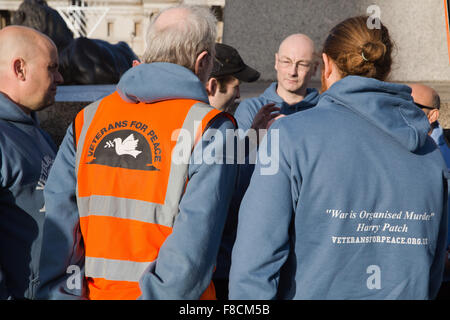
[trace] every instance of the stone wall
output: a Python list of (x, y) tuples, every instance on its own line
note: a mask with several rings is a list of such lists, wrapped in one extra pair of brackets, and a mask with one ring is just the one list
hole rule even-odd
[(87, 106), (91, 102), (56, 102), (55, 104), (43, 110), (38, 113), (38, 118), (39, 118), (41, 127), (47, 132), (48, 132), (58, 147), (61, 144), (67, 129), (74, 119), (76, 115), (83, 107)]
[(246, 62), (260, 71), (262, 80), (270, 80), (275, 79), (274, 64), (274, 54), (278, 49), (280, 42), (289, 34), (301, 32), (310, 36), (316, 44), (317, 50), (321, 50), (322, 45), (330, 29), (339, 22), (351, 16), (366, 14), (369, 5), (379, 5), (381, 15), (381, 19), (388, 28), (397, 47), (391, 80), (398, 81), (450, 81), (450, 69), (446, 33), (444, 0), (276, 0), (227, 0), (224, 13), (224, 42), (237, 48)]

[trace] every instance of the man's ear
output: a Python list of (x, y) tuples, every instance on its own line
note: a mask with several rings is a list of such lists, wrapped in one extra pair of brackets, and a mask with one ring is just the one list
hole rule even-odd
[(278, 70), (278, 53), (275, 53), (275, 63), (274, 67), (277, 72)]
[(194, 66), (195, 74), (198, 76), (200, 72), (206, 68), (210, 62), (209, 60), (210, 58), (208, 51), (204, 50), (198, 55)]
[(214, 96), (216, 93), (218, 86), (218, 84), (217, 79), (212, 77), (207, 82), (206, 86), (206, 90), (209, 96)]
[(430, 123), (431, 124), (437, 121), (439, 117), (439, 109), (433, 109), (429, 111), (427, 115), (428, 118)]
[(25, 81), (26, 79), (26, 72), (25, 61), (22, 59), (24, 58), (15, 58), (12, 64), (14, 74), (16, 78), (22, 81)]
[(323, 53), (322, 55), (323, 63), (323, 68), (324, 76), (327, 80), (330, 77), (333, 71), (333, 67), (332, 65), (333, 63), (331, 59), (327, 54)]

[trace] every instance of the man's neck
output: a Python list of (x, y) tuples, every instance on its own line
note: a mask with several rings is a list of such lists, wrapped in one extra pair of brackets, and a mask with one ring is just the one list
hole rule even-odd
[(307, 88), (303, 88), (295, 92), (291, 92), (284, 90), (278, 86), (277, 87), (276, 92), (283, 100), (285, 102), (289, 105), (294, 105), (302, 101), (305, 97), (307, 92)]
[(31, 110), (30, 110), (24, 106), (17, 102), (6, 93), (2, 91), (0, 91), (0, 95), (1, 94), (7, 99), (11, 101), (14, 105), (20, 109), (29, 116), (31, 114)]

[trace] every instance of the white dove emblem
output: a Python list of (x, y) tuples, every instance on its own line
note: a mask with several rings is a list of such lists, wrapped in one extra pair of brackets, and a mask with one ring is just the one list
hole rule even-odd
[(139, 139), (134, 139), (134, 135), (130, 134), (123, 142), (121, 138), (116, 138), (113, 140), (115, 143), (115, 150), (118, 156), (119, 155), (128, 154), (135, 158), (143, 151), (136, 150)]

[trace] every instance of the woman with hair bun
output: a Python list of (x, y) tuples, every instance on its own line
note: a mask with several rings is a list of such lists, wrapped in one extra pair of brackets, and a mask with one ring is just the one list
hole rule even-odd
[(439, 150), (428, 135), (429, 125), (426, 116), (412, 101), (410, 87), (385, 82), (391, 69), (393, 45), (387, 28), (381, 24), (381, 29), (368, 29), (366, 22), (368, 17), (354, 17), (341, 22), (331, 30), (323, 46), (322, 93), (316, 108), (276, 120), (260, 147), (278, 163), (278, 170), (272, 175), (263, 175), (264, 162), (258, 163), (240, 209), (238, 231), (233, 251), (230, 278), (230, 299), (433, 299), (437, 294), (442, 278), (447, 226), (447, 179), (446, 166)]

